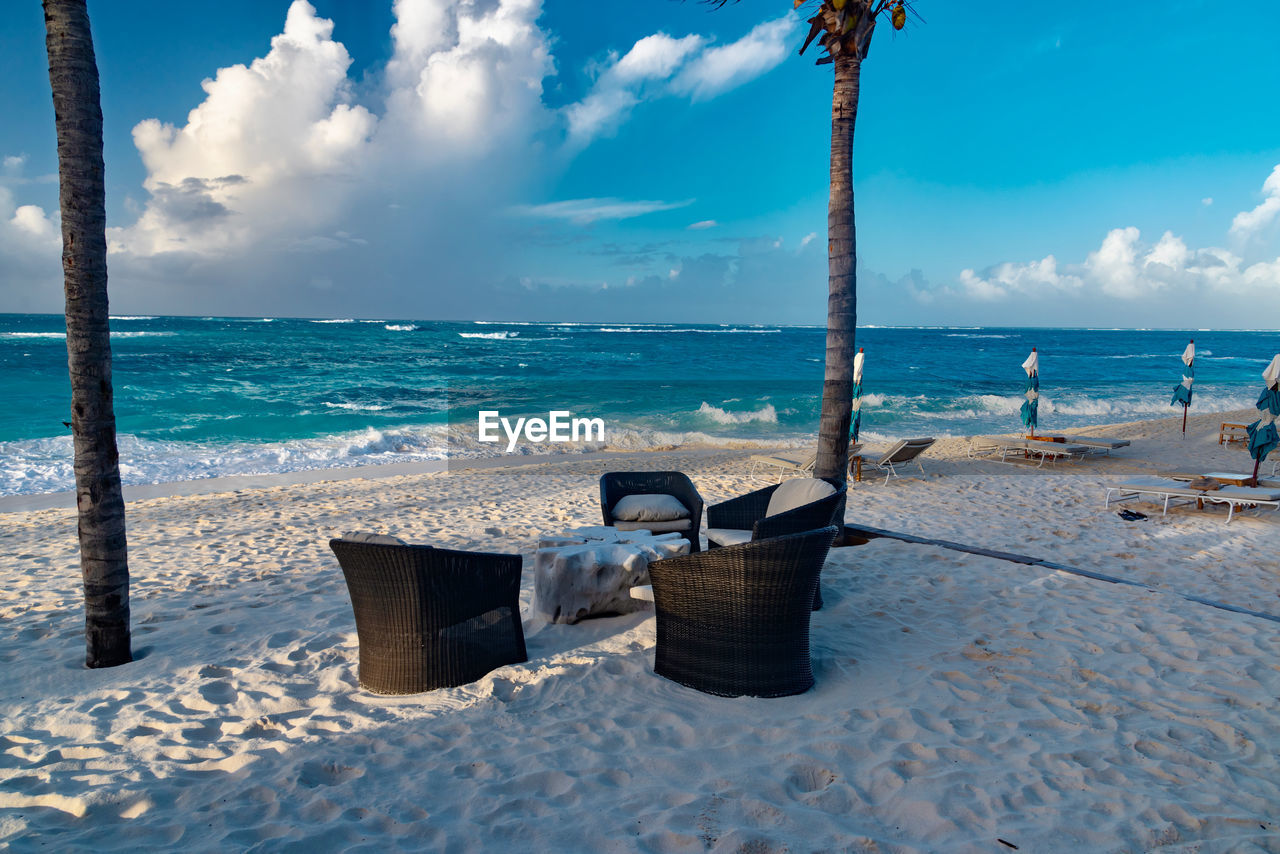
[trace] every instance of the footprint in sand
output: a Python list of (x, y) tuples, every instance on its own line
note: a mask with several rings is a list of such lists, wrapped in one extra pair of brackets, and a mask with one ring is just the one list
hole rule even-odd
[(816, 764), (793, 766), (788, 775), (786, 782), (787, 789), (793, 798), (797, 798), (817, 792), (821, 792), (831, 785), (837, 778), (836, 774), (828, 769)]
[(519, 689), (519, 685), (509, 680), (496, 677), (493, 681), (493, 696), (501, 702), (508, 702), (514, 698)]
[(277, 649), (288, 645), (303, 636), (302, 632), (298, 630), (286, 630), (271, 635), (267, 643), (268, 649)]
[(199, 693), (206, 702), (216, 706), (233, 704), (238, 698), (239, 693), (229, 682), (218, 680), (200, 686)]
[(300, 769), (297, 781), (308, 788), (337, 785), (363, 776), (365, 772), (360, 768), (330, 763), (311, 761), (303, 764)]

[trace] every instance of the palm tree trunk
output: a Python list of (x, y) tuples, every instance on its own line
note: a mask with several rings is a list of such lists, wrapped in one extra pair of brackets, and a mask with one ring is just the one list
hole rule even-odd
[(853, 176), (853, 144), (860, 83), (860, 60), (850, 51), (836, 56), (834, 66), (828, 223), (829, 243), (829, 291), (825, 370), (815, 476), (846, 480), (851, 417), (856, 325), (856, 247)]
[(44, 0), (49, 73), (54, 104), (59, 167), (67, 341), (72, 397), (72, 425), (81, 563), (85, 595), (87, 666), (96, 668), (118, 665), (131, 661), (129, 586), (124, 508), (118, 467), (108, 320), (106, 219), (102, 118), (98, 75), (86, 0)]

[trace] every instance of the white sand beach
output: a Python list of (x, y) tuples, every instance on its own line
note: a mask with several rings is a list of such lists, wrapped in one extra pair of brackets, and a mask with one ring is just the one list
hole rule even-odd
[[(1102, 505), (1106, 485), (1136, 474), (1251, 470), (1247, 452), (1217, 442), (1219, 422), (1249, 420), (1249, 413), (1193, 414), (1184, 439), (1177, 418), (1080, 430), (1133, 440), (1115, 455), (1041, 469), (967, 459), (963, 440), (942, 440), (900, 479), (851, 484), (847, 522), (1012, 553), (1133, 582), (1128, 585), (934, 545), (883, 539), (833, 551), (823, 572), (824, 608), (811, 619), (815, 687), (804, 695), (772, 700), (706, 696), (653, 674), (654, 612), (548, 625), (530, 617), (532, 555), (540, 535), (600, 522), (596, 482), (602, 471), (633, 468), (685, 470), (710, 504), (752, 490), (745, 450), (602, 455), (511, 467), (364, 477), (141, 498), (128, 505), (135, 663), (96, 672), (83, 668), (82, 601), (73, 511), (61, 507), (0, 513), (0, 845), (16, 851), (81, 849), (759, 852), (806, 851), (1280, 851), (1280, 513), (1264, 508), (1226, 521), (1226, 509), (1125, 504), (1149, 517), (1130, 523)], [(521, 553), (529, 662), (501, 668), (470, 685), (401, 698), (375, 697), (356, 686), (356, 629), (342, 575), (326, 541), (348, 530), (373, 530), (449, 548)]]

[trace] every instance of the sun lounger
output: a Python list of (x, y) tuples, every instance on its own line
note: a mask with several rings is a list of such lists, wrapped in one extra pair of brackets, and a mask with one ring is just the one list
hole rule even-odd
[(1038, 436), (1039, 439), (1048, 439), (1056, 443), (1066, 443), (1083, 446), (1092, 454), (1105, 454), (1109, 455), (1112, 451), (1120, 448), (1127, 447), (1131, 444), (1129, 440), (1112, 438), (1088, 437), (1073, 435)]
[(925, 473), (918, 457), (934, 443), (935, 439), (931, 437), (900, 440), (877, 460), (863, 455), (863, 460), (871, 463), (886, 474), (885, 485), (892, 477), (899, 476), (896, 467), (911, 462), (915, 462), (923, 475)]
[[(817, 452), (793, 451), (781, 451), (771, 454), (753, 455), (750, 459), (751, 464), (750, 477), (770, 482), (779, 482), (786, 476), (812, 477), (817, 459)], [(860, 443), (855, 443), (850, 446), (849, 453), (851, 460), (862, 447)]]
[(1188, 484), (1178, 481), (1152, 478), (1136, 480), (1107, 488), (1104, 507), (1108, 509), (1113, 500), (1112, 493), (1119, 493), (1114, 499), (1115, 503), (1136, 499), (1142, 495), (1156, 496), (1157, 500), (1163, 499), (1163, 515), (1166, 515), (1171, 501), (1176, 498), (1188, 500), (1182, 503), (1196, 502), (1198, 507), (1202, 501), (1228, 505), (1228, 524), (1232, 519), (1237, 508), (1253, 506), (1269, 506), (1280, 510), (1280, 488), (1254, 488), (1235, 486), (1225, 486), (1217, 490), (1193, 489)]
[(1116, 449), (1129, 447), (1129, 439), (1105, 439), (1088, 435), (1067, 435), (1059, 433), (1055, 434), (1038, 435), (1029, 439), (1028, 442), (1048, 442), (1070, 444), (1077, 444), (1084, 447), (1086, 453), (1110, 453)]
[(1090, 452), (1086, 446), (1067, 442), (1059, 442), (1046, 439), (1031, 439), (996, 436), (975, 436), (970, 439), (967, 455), (971, 458), (999, 455), (1002, 463), (1007, 462), (1011, 454), (1038, 458), (1039, 462), (1037, 467), (1043, 467), (1046, 461), (1054, 463), (1061, 459), (1081, 458)]
[(775, 475), (778, 482), (786, 475), (810, 476), (816, 464), (817, 457), (816, 453), (790, 453), (784, 451), (767, 455), (754, 455), (750, 457), (751, 466), (750, 477), (765, 480), (773, 480)]

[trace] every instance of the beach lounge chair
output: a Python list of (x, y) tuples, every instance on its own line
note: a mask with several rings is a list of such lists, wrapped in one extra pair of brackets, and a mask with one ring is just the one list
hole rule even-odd
[(968, 455), (972, 460), (984, 456), (1000, 456), (1000, 462), (1007, 462), (1011, 454), (1020, 457), (1038, 459), (1038, 467), (1042, 467), (1046, 462), (1055, 463), (1062, 459), (1082, 458), (1090, 452), (1086, 446), (1041, 439), (1032, 439), (998, 436), (974, 436), (969, 440)]
[(1167, 514), (1172, 499), (1186, 499), (1180, 503), (1196, 503), (1198, 507), (1202, 501), (1228, 505), (1227, 523), (1230, 523), (1237, 509), (1252, 506), (1270, 506), (1280, 511), (1280, 488), (1270, 487), (1255, 488), (1236, 486), (1224, 486), (1216, 490), (1207, 490), (1195, 488), (1184, 482), (1170, 479), (1138, 479), (1107, 488), (1104, 508), (1109, 509), (1110, 504), (1136, 499), (1143, 495), (1155, 496), (1157, 500), (1163, 500), (1163, 516)]
[(838, 530), (834, 526), (656, 561), (649, 566), (656, 619), (655, 673), (690, 688), (719, 696), (779, 697), (802, 693), (814, 685), (809, 640), (811, 607), (823, 564)]
[(886, 486), (891, 478), (898, 476), (897, 466), (911, 462), (915, 462), (920, 469), (921, 475), (925, 473), (922, 464), (918, 458), (926, 450), (936, 441), (931, 437), (900, 440), (878, 459), (872, 459), (863, 455), (863, 460), (870, 462), (877, 468), (884, 472), (886, 476), (885, 482)]
[(1086, 453), (1108, 455), (1114, 450), (1129, 446), (1132, 442), (1123, 439), (1094, 437), (1086, 437), (1074, 435), (1055, 435), (1051, 436), (1037, 436), (1035, 440), (1046, 440), (1058, 443), (1068, 443), (1086, 448)]
[[(759, 480), (779, 482), (786, 476), (812, 477), (816, 464), (817, 452), (798, 452), (780, 451), (772, 454), (753, 455), (750, 459), (751, 465), (749, 476)], [(851, 461), (857, 456), (862, 447), (861, 443), (851, 443), (848, 454)]]
[(520, 555), (474, 553), (407, 544), (338, 538), (329, 543), (342, 569), (352, 603), (359, 643), (358, 681), (361, 687), (378, 694), (410, 694), (473, 682), (498, 667), (527, 660), (519, 607), (522, 560)]
[[(706, 535), (709, 549), (713, 549), (821, 528), (843, 522), (835, 519), (846, 493), (845, 486), (835, 479), (794, 478), (708, 507)], [(820, 588), (815, 588), (814, 611), (822, 607)]]

